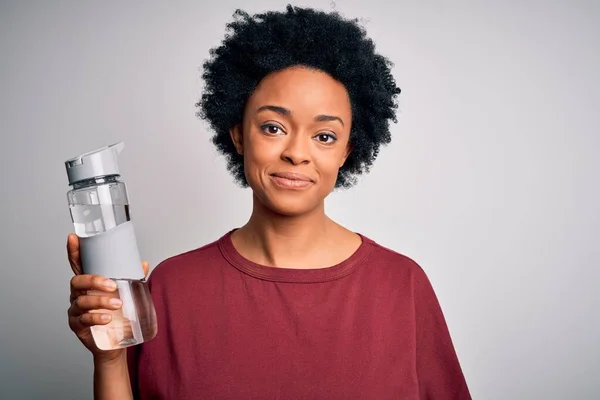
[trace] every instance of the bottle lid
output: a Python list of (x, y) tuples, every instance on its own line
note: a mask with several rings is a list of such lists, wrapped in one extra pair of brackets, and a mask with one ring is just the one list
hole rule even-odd
[(69, 181), (69, 185), (88, 179), (111, 175), (120, 175), (118, 165), (117, 155), (124, 149), (124, 142), (119, 142), (99, 149), (97, 149), (65, 161), (66, 168)]

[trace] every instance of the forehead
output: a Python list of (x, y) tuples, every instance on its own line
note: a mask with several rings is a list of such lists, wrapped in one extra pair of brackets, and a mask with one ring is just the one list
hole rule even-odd
[(273, 105), (287, 108), (294, 113), (301, 113), (314, 115), (327, 113), (342, 114), (348, 118), (351, 112), (350, 102), (348, 93), (344, 85), (322, 71), (300, 67), (292, 67), (284, 70), (272, 73), (262, 80), (250, 98), (248, 104), (250, 109), (248, 111), (252, 112), (264, 105)]

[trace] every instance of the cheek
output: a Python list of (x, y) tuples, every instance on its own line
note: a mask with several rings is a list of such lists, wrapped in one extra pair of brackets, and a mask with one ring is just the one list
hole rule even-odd
[(344, 153), (342, 151), (338, 152), (331, 152), (327, 154), (323, 154), (319, 159), (318, 168), (320, 170), (322, 178), (329, 184), (334, 184), (337, 179), (338, 173), (343, 160)]
[(246, 140), (246, 145), (244, 151), (244, 163), (246, 174), (248, 179), (255, 179), (271, 164), (277, 160), (279, 160), (281, 150), (274, 141), (269, 141), (259, 137), (254, 137), (251, 133)]

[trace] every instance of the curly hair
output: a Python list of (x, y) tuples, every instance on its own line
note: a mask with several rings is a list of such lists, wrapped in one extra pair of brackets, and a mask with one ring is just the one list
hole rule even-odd
[(301, 8), (288, 5), (285, 12), (270, 12), (252, 15), (238, 9), (233, 15), (233, 21), (227, 24), (225, 37), (220, 46), (210, 50), (210, 58), (203, 63), (204, 92), (196, 105), (199, 109), (198, 116), (209, 123), (215, 133), (212, 140), (219, 152), (226, 157), (228, 169), (243, 188), (248, 186), (244, 173), (243, 156), (237, 153), (229, 133), (231, 128), (242, 123), (244, 109), (248, 99), (262, 79), (269, 74), (293, 66), (302, 66), (323, 71), (344, 85), (349, 94), (353, 119), (349, 143), (351, 151), (344, 165), (340, 168), (335, 187), (347, 188), (354, 184), (358, 175), (367, 172), (377, 157), (381, 145), (390, 143), (389, 120), (396, 122), (397, 97), (400, 92), (391, 73), (392, 63), (386, 58), (376, 53), (374, 44), (358, 21), (345, 19), (336, 12), (327, 13), (309, 8)]

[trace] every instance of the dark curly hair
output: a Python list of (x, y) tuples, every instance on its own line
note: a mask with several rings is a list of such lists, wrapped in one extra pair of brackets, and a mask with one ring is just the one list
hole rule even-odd
[(203, 64), (204, 71), (205, 91), (196, 105), (199, 109), (198, 116), (207, 121), (215, 132), (212, 141), (220, 152), (226, 156), (228, 169), (243, 187), (248, 186), (244, 173), (243, 156), (237, 153), (229, 133), (230, 129), (242, 122), (245, 105), (258, 84), (267, 74), (293, 66), (301, 66), (321, 70), (343, 84), (349, 93), (353, 121), (350, 136), (351, 153), (339, 172), (335, 187), (351, 187), (356, 181), (356, 176), (368, 171), (378, 154), (381, 145), (390, 143), (389, 120), (396, 122), (396, 97), (400, 92), (391, 73), (392, 62), (375, 52), (375, 46), (357, 20), (346, 20), (336, 12), (327, 13), (308, 8), (301, 8), (288, 5), (285, 12), (269, 12), (252, 15), (238, 9), (233, 15), (234, 20), (226, 25), (227, 31), (221, 45), (210, 50), (211, 57)]

